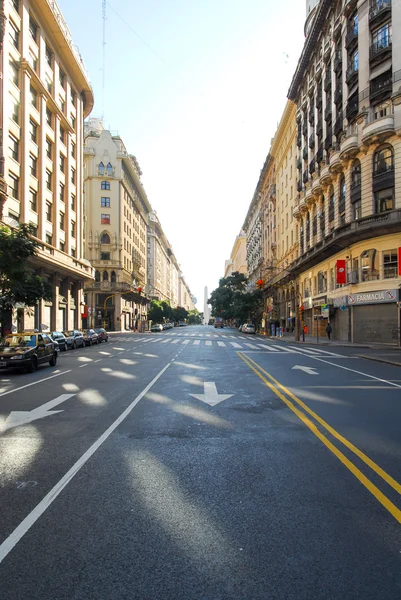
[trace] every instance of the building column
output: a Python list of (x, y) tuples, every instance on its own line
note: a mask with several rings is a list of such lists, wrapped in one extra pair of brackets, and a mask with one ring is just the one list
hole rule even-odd
[(73, 323), (70, 323), (71, 305), (71, 281), (70, 277), (67, 277), (63, 282), (63, 288), (65, 292), (66, 304), (66, 309), (65, 307), (66, 312), (65, 325), (66, 329), (69, 330), (72, 328)]
[(57, 271), (53, 276), (52, 280), (53, 290), (53, 297), (51, 311), (51, 317), (49, 327), (51, 331), (57, 331), (57, 323), (59, 300), (59, 295), (61, 279), (60, 280), (60, 275)]
[(334, 178), (332, 175), (333, 183), (334, 195), (335, 199), (334, 206), (334, 229), (338, 228), (340, 224), (339, 207), (339, 183), (340, 179), (339, 174), (335, 174)]
[(316, 202), (317, 225), (317, 232), (316, 243), (318, 243), (322, 241), (321, 219), (320, 215), (322, 211), (322, 196), (320, 193), (319, 195)]
[(345, 212), (345, 222), (350, 223), (352, 219), (351, 194), (351, 180), (352, 160), (348, 160), (343, 162), (343, 166), (345, 179), (346, 189)]

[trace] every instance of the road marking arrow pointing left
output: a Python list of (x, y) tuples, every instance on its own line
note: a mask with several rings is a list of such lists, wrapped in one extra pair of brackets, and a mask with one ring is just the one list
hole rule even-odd
[(62, 394), (56, 398), (31, 411), (12, 411), (2, 426), (0, 424), (0, 431), (5, 431), (9, 429), (29, 423), (35, 420), (41, 419), (45, 417), (50, 416), (63, 411), (61, 410), (50, 410), (76, 395), (74, 394)]
[(293, 367), (292, 366), (292, 370), (301, 370), (311, 375), (318, 375), (318, 374), (315, 369), (315, 368), (305, 366), (301, 366), (297, 365)]
[(232, 394), (218, 394), (215, 382), (204, 382), (204, 394), (190, 394), (191, 396), (208, 404), (211, 406), (214, 406), (222, 401), (232, 397)]

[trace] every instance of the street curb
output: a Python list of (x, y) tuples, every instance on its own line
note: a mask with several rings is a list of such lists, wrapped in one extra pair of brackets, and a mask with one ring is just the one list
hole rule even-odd
[(379, 350), (386, 349), (397, 350), (401, 351), (400, 346), (382, 344), (384, 345), (369, 345), (353, 344), (349, 343), (345, 344), (335, 342), (333, 343), (310, 341), (305, 341), (305, 342), (293, 340), (289, 340), (265, 336), (258, 336), (262, 339), (268, 339), (275, 342), (296, 344), (302, 345), (305, 344), (319, 346), (333, 347), (354, 348), (368, 349)]
[(385, 359), (383, 359), (371, 356), (363, 355), (358, 355), (359, 358), (361, 358), (377, 362), (388, 364), (399, 367), (401, 367), (401, 362), (397, 362)]

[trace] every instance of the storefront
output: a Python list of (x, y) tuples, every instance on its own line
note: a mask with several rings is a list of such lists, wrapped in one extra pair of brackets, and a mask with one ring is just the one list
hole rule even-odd
[(391, 289), (351, 294), (347, 296), (347, 302), (351, 309), (352, 341), (362, 343), (373, 342), (380, 343), (399, 344), (400, 338), (399, 307), (399, 290), (395, 289)]

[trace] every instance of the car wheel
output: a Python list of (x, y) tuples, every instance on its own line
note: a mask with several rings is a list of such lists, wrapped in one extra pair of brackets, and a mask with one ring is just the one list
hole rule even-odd
[(36, 371), (38, 366), (36, 357), (34, 357), (31, 359), (31, 363), (26, 367), (26, 370), (28, 373), (32, 373)]
[(49, 362), (49, 365), (53, 367), (56, 366), (57, 362), (57, 355), (55, 352)]

